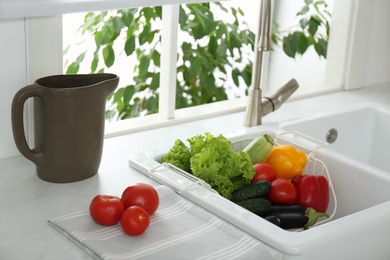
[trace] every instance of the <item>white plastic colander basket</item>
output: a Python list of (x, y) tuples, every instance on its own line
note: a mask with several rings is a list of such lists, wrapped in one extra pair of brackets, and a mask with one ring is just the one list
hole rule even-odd
[[(316, 226), (329, 221), (334, 217), (337, 207), (337, 201), (336, 196), (328, 170), (325, 164), (314, 156), (317, 149), (328, 146), (326, 145), (328, 144), (321, 141), (297, 132), (280, 132), (274, 136), (274, 144), (277, 145), (286, 144), (291, 145), (305, 153), (308, 159), (308, 162), (303, 171), (303, 174), (323, 175), (328, 180), (330, 192), (329, 205), (327, 212), (329, 214), (329, 218), (322, 218), (314, 225)], [(211, 188), (209, 184), (193, 175), (184, 171), (177, 167), (169, 163), (163, 163), (156, 165), (147, 171), (147, 175), (151, 178), (174, 189), (179, 194), (184, 193), (199, 185), (214, 193), (219, 194)], [(232, 148), (237, 151), (244, 149), (253, 139), (246, 138), (244, 139), (232, 142)], [(166, 174), (171, 174), (173, 173), (185, 177), (179, 180), (175, 178), (171, 178)], [(158, 172), (164, 169), (168, 169), (171, 170), (162, 175)]]
[[(274, 138), (274, 145), (282, 145), (280, 144), (290, 145), (304, 152), (308, 159), (307, 165), (305, 167), (302, 174), (312, 174), (317, 176), (321, 175), (325, 177), (328, 181), (329, 185), (329, 191), (330, 196), (329, 201), (329, 206), (327, 212), (329, 214), (329, 218), (322, 218), (317, 222), (315, 226), (316, 226), (329, 221), (333, 218), (336, 213), (337, 207), (337, 200), (330, 175), (326, 166), (323, 162), (315, 157), (315, 152), (319, 149), (327, 146), (328, 144), (319, 140), (306, 135), (302, 134), (298, 132), (279, 132)], [(240, 141), (233, 143), (233, 149), (237, 150), (241, 150), (253, 140), (251, 139), (245, 139)]]

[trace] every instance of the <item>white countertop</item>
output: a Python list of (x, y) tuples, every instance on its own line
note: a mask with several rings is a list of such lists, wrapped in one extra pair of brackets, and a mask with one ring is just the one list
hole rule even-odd
[(89, 203), (94, 196), (101, 193), (119, 195), (128, 185), (138, 182), (142, 182), (159, 185), (127, 165), (129, 155), (149, 150), (158, 147), (163, 150), (168, 150), (176, 139), (185, 139), (196, 134), (202, 134), (207, 131), (213, 134), (224, 134), (256, 131), (260, 128), (267, 129), (278, 127), (278, 123), (291, 119), (317, 114), (331, 110), (347, 108), (353, 105), (368, 102), (376, 102), (390, 106), (390, 86), (380, 86), (345, 92), (341, 92), (290, 102), (284, 105), (277, 111), (264, 118), (262, 126), (246, 129), (243, 125), (244, 112), (167, 127), (111, 138), (105, 140), (102, 162), (98, 174), (87, 180), (69, 184), (55, 184), (42, 181), (36, 176), (34, 164), (21, 156), (13, 157), (0, 160), (0, 190), (1, 194), (0, 203), (0, 259), (90, 259), (90, 257), (49, 225), (46, 220), (59, 216), (88, 209)]

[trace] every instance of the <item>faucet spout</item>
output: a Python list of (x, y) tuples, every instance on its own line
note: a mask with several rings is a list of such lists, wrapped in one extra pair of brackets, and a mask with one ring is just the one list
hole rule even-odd
[(271, 24), (271, 0), (262, 0), (261, 3), (259, 26), (259, 32), (258, 49), (261, 51), (269, 51), (271, 48)]
[(261, 5), (258, 32), (259, 39), (258, 40), (258, 50), (255, 54), (255, 60), (253, 72), (253, 80), (252, 78), (253, 86), (248, 97), (248, 103), (245, 114), (244, 125), (249, 127), (259, 125), (262, 123), (262, 117), (277, 109), (297, 90), (299, 86), (296, 80), (292, 79), (269, 97), (262, 98), (261, 85), (262, 65), (264, 52), (270, 51), (271, 39), (270, 21), (271, 19), (271, 0), (261, 0)]

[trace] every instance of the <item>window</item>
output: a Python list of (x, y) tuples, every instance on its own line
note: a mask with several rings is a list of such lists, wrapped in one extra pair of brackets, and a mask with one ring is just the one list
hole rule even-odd
[[(172, 80), (172, 76), (170, 76), (163, 82), (166, 82), (165, 87), (166, 88), (161, 94), (165, 93), (165, 98), (161, 99), (159, 114), (146, 117), (143, 119), (137, 119), (131, 122), (124, 120), (120, 122), (114, 122), (107, 125), (108, 136), (116, 134), (127, 133), (129, 132), (142, 130), (174, 123), (199, 119), (197, 118), (207, 117), (224, 114), (235, 112), (244, 111), (246, 104), (245, 98), (240, 98), (232, 100), (208, 104), (201, 107), (186, 108), (175, 111), (171, 101), (172, 99), (172, 84), (169, 85)], [(339, 76), (333, 76), (338, 74), (342, 74), (344, 67), (343, 63), (332, 61), (332, 64), (337, 66), (332, 66), (334, 71), (330, 73), (326, 72), (328, 74), (333, 75), (331, 79), (332, 86), (339, 87), (342, 83), (342, 75)], [(178, 20), (178, 16), (177, 9), (175, 12), (176, 5), (167, 5), (162, 9), (170, 13), (173, 18), (175, 13)], [(168, 63), (166, 67), (168, 72), (173, 72)], [(336, 67), (343, 68), (336, 72)], [(176, 26), (172, 22), (170, 25), (172, 31), (172, 26)], [(297, 93), (294, 97), (298, 97), (299, 93)], [(42, 63), (42, 58), (38, 61)], [(257, 20), (253, 24), (257, 24)], [(329, 66), (325, 67), (329, 70)], [(171, 90), (170, 88), (166, 86), (171, 86)], [(225, 3), (231, 3), (229, 1)], [(256, 19), (252, 18), (250, 19), (254, 20)]]
[[(325, 71), (327, 62), (325, 58), (319, 55), (311, 45), (303, 55), (296, 55), (295, 58), (291, 58), (285, 54), (278, 45), (271, 54), (269, 72), (269, 79), (268, 83), (270, 91), (273, 91), (292, 78), (296, 79), (302, 87), (315, 89), (321, 84), (325, 83)], [(327, 5), (322, 4), (312, 5), (306, 14), (298, 15), (296, 13), (305, 13), (301, 11), (305, 8), (302, 1), (291, 1), (274, 1), (274, 4), (277, 11), (274, 12), (274, 19), (279, 23), (281, 31), (295, 30), (303, 21), (310, 23), (311, 18), (313, 22), (309, 25), (316, 25), (317, 21), (312, 18), (313, 17), (321, 16), (321, 22), (330, 21), (331, 14), (327, 14), (333, 9), (333, 0), (324, 1)], [(318, 25), (318, 37), (326, 37), (326, 28), (322, 25)], [(319, 10), (318, 14), (315, 9)], [(317, 41), (321, 41), (319, 38)]]
[[(177, 93), (171, 98), (177, 109), (229, 99), (244, 97), (251, 80), (251, 70), (253, 55), (254, 35), (245, 20), (252, 22), (256, 20), (247, 18), (258, 15), (247, 7), (247, 12), (242, 12), (236, 1), (228, 6), (224, 3), (210, 4), (191, 4), (165, 8), (161, 19), (161, 7), (116, 10), (93, 13), (65, 15), (63, 19), (65, 31), (64, 37), (65, 57), (65, 71), (72, 73), (87, 73), (99, 71), (106, 71), (118, 74), (121, 79), (119, 88), (110, 100), (113, 105), (108, 114), (108, 118), (123, 119), (156, 113), (159, 109), (156, 105), (160, 93), (159, 80), (170, 80), (169, 85), (177, 85)], [(171, 60), (170, 69), (166, 70), (165, 60)], [(167, 48), (162, 52), (161, 38)], [(166, 75), (170, 75), (176, 79), (167, 79)], [(171, 26), (163, 28), (163, 22)], [(172, 69), (178, 74), (169, 74)], [(71, 31), (67, 25), (74, 25)], [(77, 34), (73, 33), (80, 27)]]
[[(168, 14), (171, 19), (165, 19), (163, 23), (170, 24), (168, 36), (175, 35), (179, 37), (171, 37), (165, 41), (169, 43), (167, 49), (170, 54), (165, 56), (164, 60), (168, 60), (168, 61), (163, 68), (163, 64), (161, 70), (165, 70), (163, 78), (161, 82), (163, 85), (157, 92), (161, 96), (160, 100), (159, 115), (165, 118), (173, 118), (178, 119), (177, 113), (180, 111), (175, 111), (174, 102), (176, 102), (176, 108), (179, 108), (189, 106), (188, 104), (181, 106), (177, 104), (181, 101), (189, 103), (191, 106), (191, 102), (195, 103), (197, 102), (192, 99), (188, 102), (188, 92), (179, 93), (175, 98), (174, 88), (166, 86), (171, 86), (175, 84), (175, 80), (176, 74), (169, 73), (176, 69), (176, 61), (173, 57), (176, 57), (176, 49), (171, 47), (175, 45), (181, 46), (181, 43), (176, 44), (176, 38), (185, 42), (186, 35), (181, 31), (177, 29), (177, 22), (180, 18), (179, 12), (185, 9), (177, 6), (166, 6), (162, 9)], [(299, 67), (296, 60), (287, 60), (291, 64), (290, 67), (286, 66), (286, 58), (280, 54), (281, 51), (275, 50), (271, 55), (271, 66), (269, 67), (270, 77), (266, 87), (270, 86), (270, 89), (263, 89), (263, 93), (265, 93), (269, 90), (274, 90), (286, 82), (292, 77), (296, 75), (299, 69), (292, 72), (291, 67)], [(245, 19), (246, 19), (244, 23), (251, 31), (256, 31), (258, 14), (259, 3), (254, 4), (250, 1), (244, 2), (230, 1), (222, 3), (227, 9), (240, 7), (243, 11)], [(128, 66), (124, 65), (125, 61), (116, 62), (116, 67), (111, 68), (111, 72), (119, 74), (122, 78), (122, 85), (127, 87), (119, 86), (118, 97), (123, 93), (127, 92), (132, 94), (135, 91), (129, 88), (135, 85), (130, 86), (123, 82), (130, 81), (132, 76)], [(310, 75), (314, 75), (315, 83), (320, 82), (323, 78), (323, 69), (325, 66), (325, 61), (314, 55), (315, 56), (309, 54), (305, 55), (310, 57), (306, 58), (309, 63), (309, 67), (306, 63), (306, 68), (315, 68), (314, 72), (308, 73)], [(231, 90), (226, 91), (230, 100), (243, 97), (248, 89), (243, 80), (243, 77), (234, 80), (240, 80), (239, 87), (230, 87), (235, 84), (230, 76), (227, 83), (223, 82), (223, 85), (227, 86), (226, 88)], [(145, 96), (149, 94), (150, 99), (154, 94), (150, 92), (145, 94), (144, 97), (136, 97), (136, 95), (132, 96), (133, 101), (131, 103), (133, 115), (140, 114), (136, 106), (142, 106), (144, 107), (149, 105), (154, 112), (157, 112), (157, 108), (151, 105), (157, 102), (146, 102), (141, 105), (139, 104)], [(226, 105), (225, 112), (228, 113), (234, 111), (242, 111), (246, 105), (245, 102), (240, 100), (241, 101), (235, 102), (236, 106), (233, 106), (233, 110), (226, 108), (230, 105), (220, 104), (214, 107), (225, 107)], [(291, 6), (286, 6), (285, 3), (281, 3), (275, 2), (276, 10), (280, 10), (276, 13), (275, 17), (279, 16), (286, 17), (285, 10), (291, 10)], [(245, 58), (249, 59), (251, 63), (252, 61), (253, 54), (252, 50), (247, 50)], [(219, 8), (214, 8), (213, 12), (216, 16), (225, 14)], [(121, 100), (119, 106), (109, 111), (114, 111), (119, 107), (118, 111), (126, 106)], [(131, 115), (125, 111), (122, 111), (122, 118), (130, 117)], [(145, 83), (150, 84), (152, 80), (155, 85), (156, 83), (151, 76), (148, 83), (145, 79)], [(178, 78), (183, 79), (182, 72), (178, 70)], [(126, 103), (130, 98), (126, 98), (123, 94), (122, 98)], [(182, 66), (187, 67), (183, 60), (179, 60), (178, 63), (183, 62)], [(211, 80), (218, 80), (218, 76), (214, 76)], [(215, 95), (210, 102), (217, 101)], [(74, 15), (73, 14), (70, 19), (75, 22)], [(207, 92), (199, 90), (199, 95)], [(68, 23), (67, 18), (64, 18), (64, 24)], [(161, 29), (160, 25), (156, 25), (157, 30)], [(226, 75), (231, 75), (233, 71), (229, 71)], [(293, 15), (300, 10), (293, 10)], [(291, 21), (294, 17), (290, 11)], [(191, 63), (198, 62), (194, 58)], [(183, 50), (179, 48), (178, 53), (182, 52)], [(125, 70), (123, 74), (119, 72), (124, 69)], [(78, 14), (79, 17), (83, 18), (83, 15)], [(201, 111), (202, 109), (198, 107), (197, 111)], [(313, 63), (313, 59), (317, 59), (316, 62)], [(209, 117), (215, 114), (209, 113)], [(121, 56), (116, 56), (117, 60)], [(308, 83), (313, 85), (313, 81)], [(164, 83), (166, 88), (164, 93)], [(212, 91), (217, 91), (215, 87)], [(307, 72), (304, 67), (303, 71)], [(77, 60), (76, 56), (73, 60)], [(281, 64), (285, 66), (281, 68)], [(303, 77), (301, 78), (305, 79), (308, 77)], [(307, 85), (307, 81), (303, 83)], [(216, 113), (224, 113), (219, 111)], [(212, 84), (217, 84), (214, 81)], [(188, 83), (187, 86), (182, 86), (188, 88)], [(138, 83), (138, 90), (140, 87)], [(170, 75), (169, 78), (166, 74)], [(179, 96), (181, 99), (176, 98)], [(233, 103), (231, 102), (224, 102), (227, 103)], [(110, 18), (106, 18), (107, 21)], [(85, 53), (81, 53), (82, 56)], [(299, 56), (298, 59), (302, 59)], [(135, 102), (139, 101), (138, 104)], [(124, 45), (122, 41), (122, 46)]]

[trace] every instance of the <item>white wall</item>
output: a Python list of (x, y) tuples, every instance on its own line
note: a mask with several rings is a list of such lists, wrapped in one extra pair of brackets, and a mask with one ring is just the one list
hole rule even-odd
[(11, 125), (11, 105), (13, 97), (17, 91), (19, 89), (27, 84), (26, 69), (26, 55), (25, 32), (25, 23), (23, 18), (17, 18), (19, 19), (4, 20), (0, 20), (0, 33), (1, 37), (0, 44), (0, 113), (0, 158), (10, 157), (19, 154), (14, 143)]

